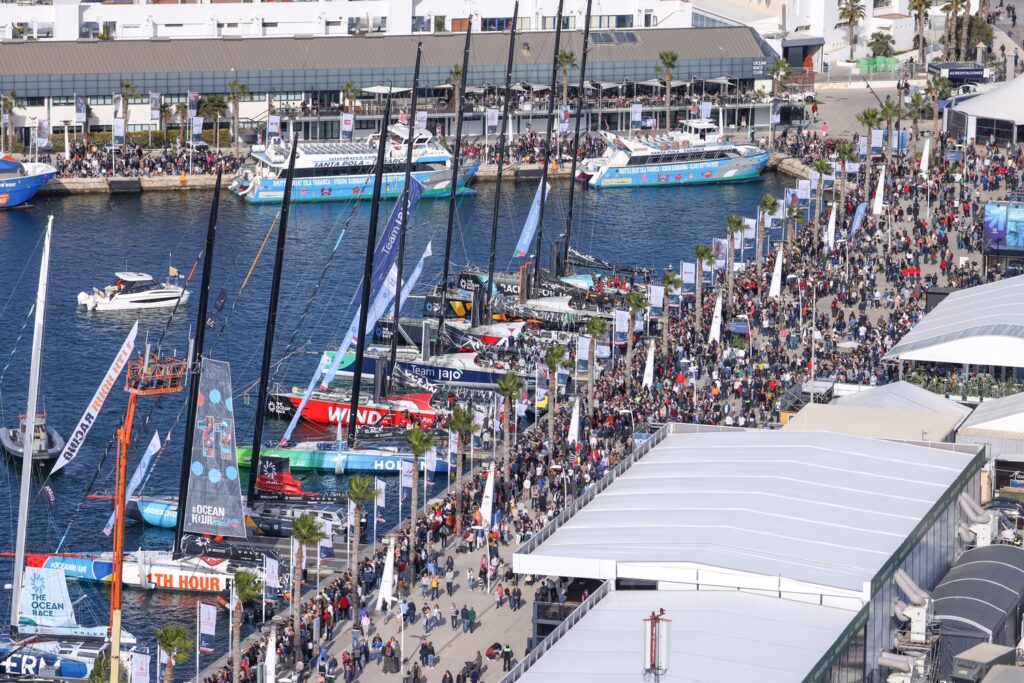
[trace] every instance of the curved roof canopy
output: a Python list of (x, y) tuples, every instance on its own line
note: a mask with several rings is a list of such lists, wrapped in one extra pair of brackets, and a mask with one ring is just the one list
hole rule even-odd
[(1024, 592), (1024, 549), (1009, 545), (991, 545), (966, 551), (933, 591), (934, 615), (941, 624), (942, 635), (984, 636), (986, 641), (1002, 628), (1008, 617), (1015, 615)]
[(1024, 367), (1024, 307), (1020, 304), (1024, 296), (1024, 275), (953, 292), (941, 302), (898, 342), (886, 355), (886, 359), (914, 360), (961, 364)]
[(971, 409), (956, 402), (941, 396), (921, 387), (905, 381), (881, 385), (837, 398), (832, 402), (839, 405), (904, 410), (922, 410), (965, 417), (971, 413)]
[(953, 109), (971, 116), (1011, 121), (1017, 125), (1024, 125), (1024, 74), (998, 87), (956, 105)]

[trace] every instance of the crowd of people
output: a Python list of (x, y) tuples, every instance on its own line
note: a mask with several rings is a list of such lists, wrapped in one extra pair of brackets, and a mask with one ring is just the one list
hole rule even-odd
[(52, 157), (48, 155), (40, 157), (40, 161), (53, 164), (56, 169), (58, 178), (144, 177), (212, 174), (220, 167), (228, 178), (241, 166), (245, 159), (244, 155), (235, 155), (227, 150), (217, 151), (211, 148), (193, 151), (168, 147), (157, 151), (147, 151), (138, 146), (130, 145), (113, 148), (109, 146), (87, 145), (81, 141), (72, 144), (70, 154), (59, 153)]

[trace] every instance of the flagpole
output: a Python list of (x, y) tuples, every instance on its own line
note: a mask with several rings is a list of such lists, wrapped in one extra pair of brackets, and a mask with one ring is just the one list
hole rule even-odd
[(200, 679), (200, 612), (202, 604), (202, 600), (196, 602), (196, 674), (195, 683), (199, 683)]

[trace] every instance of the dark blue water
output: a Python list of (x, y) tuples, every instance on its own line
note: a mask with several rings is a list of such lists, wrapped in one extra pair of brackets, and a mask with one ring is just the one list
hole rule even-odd
[[(32, 320), (27, 316), (35, 293), (43, 230), (51, 212), (54, 224), (40, 398), (50, 423), (66, 436), (71, 431), (135, 319), (136, 313), (88, 313), (76, 309), (76, 292), (109, 283), (115, 270), (131, 269), (162, 277), (170, 264), (187, 273), (203, 245), (211, 194), (195, 192), (112, 197), (98, 196), (40, 199), (32, 209), (0, 212), (0, 416), (5, 425), (15, 424), (26, 400)], [(317, 362), (317, 353), (343, 335), (353, 311), (350, 302), (362, 267), (370, 206), (327, 203), (292, 207), (274, 357), (279, 362), (271, 377), (284, 386), (305, 385)], [(729, 212), (750, 216), (765, 191), (780, 197), (787, 180), (770, 174), (760, 183), (718, 186), (577, 192), (573, 247), (613, 262), (664, 267), (692, 257), (695, 245), (720, 235)], [(249, 205), (228, 194), (222, 198), (211, 293), (229, 293), (216, 330), (207, 333), (207, 355), (232, 362), (239, 441), (249, 442), (272, 267), (274, 235), (243, 291), (239, 289), (279, 208)], [(63, 539), (65, 551), (109, 550), (109, 540), (100, 533), (110, 512), (108, 504), (84, 500), (84, 493), (95, 474), (94, 492), (113, 487), (113, 450), (100, 465), (127, 400), (123, 391), (113, 391), (78, 458), (49, 482), (57, 498), (51, 506), (37, 497), (30, 508), (28, 551), (52, 552)], [(185, 395), (140, 398), (129, 472), (134, 468), (155, 428), (163, 435), (173, 429), (171, 445), (157, 463), (146, 490), (150, 494), (177, 493)], [(477, 193), (460, 199), (452, 247), (453, 273), (461, 263), (486, 264), (494, 196), (493, 185), (481, 185)], [(125, 627), (146, 641), (166, 621), (195, 622), (195, 598), (187, 595), (124, 591)], [(424, 199), (414, 213), (406, 256), (409, 270), (431, 239), (434, 253), (420, 284), (425, 287), (439, 280), (448, 202)], [(499, 220), (498, 269), (518, 266), (512, 254), (536, 186), (506, 184)], [(0, 550), (13, 550), (19, 469), (6, 462), (0, 471)], [(196, 298), (170, 324), (162, 341), (164, 353), (184, 354), (195, 322)], [(564, 230), (568, 185), (556, 183), (546, 208), (545, 233), (548, 240)], [(171, 532), (137, 525), (128, 529), (125, 548), (170, 548)], [(79, 608), (80, 621), (107, 624), (106, 591), (91, 586)], [(148, 339), (155, 345), (165, 331), (166, 312), (142, 313), (137, 349)], [(397, 520), (397, 479), (389, 482), (385, 529)], [(305, 488), (344, 488), (344, 481), (309, 475)], [(9, 618), (9, 592), (0, 593), (0, 616)], [(11, 558), (0, 556), (0, 577), (11, 577)], [(346, 233), (336, 256), (330, 254), (341, 229)], [(270, 435), (281, 434), (284, 423), (269, 422)], [(179, 667), (183, 679), (195, 664)], [(226, 639), (226, 619), (221, 618), (221, 637)], [(415, 300), (404, 312), (417, 313)]]

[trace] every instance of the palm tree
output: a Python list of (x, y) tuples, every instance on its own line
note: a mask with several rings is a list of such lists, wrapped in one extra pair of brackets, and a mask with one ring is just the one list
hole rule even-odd
[(593, 317), (587, 320), (586, 326), (587, 332), (590, 337), (590, 342), (588, 352), (588, 411), (592, 411), (594, 406), (595, 383), (596, 373), (596, 352), (598, 340), (604, 337), (607, 333), (607, 321), (603, 318), (597, 317)]
[(671, 90), (672, 86), (673, 72), (677, 67), (679, 57), (676, 52), (668, 50), (669, 51), (660, 51), (658, 57), (659, 65), (656, 69), (657, 74), (664, 74), (665, 82), (666, 129), (670, 130), (673, 128), (671, 120)]
[(910, 0), (908, 8), (915, 14), (916, 18), (918, 38), (918, 55), (919, 67), (923, 71), (926, 65), (925, 48), (925, 30), (926, 14), (932, 8), (933, 0)]
[(866, 144), (867, 153), (865, 160), (865, 173), (864, 196), (867, 199), (870, 195), (871, 155), (871, 133), (878, 125), (880, 121), (880, 116), (878, 110), (873, 108), (869, 108), (856, 115), (856, 119), (861, 125), (865, 126)]
[(702, 244), (698, 244), (695, 248), (696, 265), (695, 268), (695, 314), (696, 326), (699, 335), (702, 325), (702, 290), (703, 268), (705, 264), (712, 265), (714, 258), (714, 253), (710, 246)]
[(916, 154), (917, 148), (917, 141), (920, 133), (919, 126), (920, 118), (922, 113), (930, 104), (924, 93), (916, 92), (910, 98), (908, 113), (912, 118), (912, 130), (914, 150)]
[(949, 97), (952, 90), (952, 83), (946, 78), (939, 76), (932, 76), (928, 82), (927, 88), (933, 100), (933, 140), (938, 140), (940, 123), (942, 118), (939, 113), (939, 105), (940, 101)]
[(726, 257), (726, 281), (727, 297), (731, 298), (733, 291), (733, 273), (734, 269), (733, 265), (735, 248), (735, 241), (737, 233), (741, 235), (745, 228), (742, 218), (735, 214), (729, 214), (727, 218), (727, 223), (724, 230), (728, 240), (728, 245)]
[(236, 154), (238, 153), (238, 128), (240, 101), (244, 98), (249, 95), (248, 87), (236, 79), (228, 84), (229, 92), (228, 98), (231, 106), (233, 147)]
[(575, 54), (570, 50), (560, 50), (556, 59), (558, 67), (561, 69), (562, 81), (562, 105), (568, 105), (569, 69), (578, 67)]
[(456, 444), (457, 463), (456, 468), (456, 486), (457, 490), (455, 526), (454, 533), (458, 534), (462, 526), (463, 506), (463, 489), (459, 481), (462, 475), (464, 464), (464, 450), (465, 440), (472, 437), (472, 433), (480, 428), (475, 424), (473, 414), (466, 408), (456, 406), (452, 412), (449, 428), (457, 435)]
[(498, 378), (498, 391), (504, 398), (504, 408), (502, 417), (504, 441), (504, 456), (507, 480), (511, 475), (510, 440), (510, 433), (509, 429), (510, 415), (514, 408), (513, 399), (519, 396), (524, 386), (523, 380), (514, 372), (510, 371)]
[(8, 122), (6, 131), (7, 139), (7, 147), (9, 151), (12, 143), (13, 123), (13, 114), (17, 100), (17, 92), (12, 88), (6, 95), (0, 94), (0, 113), (7, 115)]
[[(354, 531), (351, 538), (353, 546), (351, 550), (349, 571), (354, 578), (356, 574), (353, 567), (358, 566), (359, 548), (361, 537), (361, 523), (366, 505), (375, 501), (377, 493), (373, 478), (365, 474), (355, 474), (349, 477), (347, 496), (353, 507), (354, 519), (351, 523)], [(373, 514), (376, 515), (376, 506), (374, 505)]]
[(783, 80), (791, 74), (791, 68), (788, 62), (782, 59), (776, 59), (772, 64), (770, 68), (770, 73), (772, 77), (772, 95), (776, 94), (780, 91)]
[(953, 60), (956, 44), (956, 20), (965, 4), (965, 0), (947, 0), (940, 9), (945, 15), (945, 23), (943, 41), (947, 60)]
[[(110, 669), (110, 656), (109, 652), (103, 652), (94, 660), (93, 667), (87, 679), (88, 683), (108, 683), (111, 674)], [(118, 681), (127, 681), (127, 676), (122, 666), (119, 670)]]
[(347, 109), (350, 113), (355, 113), (357, 98), (358, 98), (359, 90), (353, 81), (349, 80), (345, 84), (343, 88), (345, 101), (348, 102)]
[(971, 2), (965, 2), (963, 7), (960, 28), (960, 34), (958, 54), (958, 59), (966, 59), (968, 51), (968, 35), (971, 23)]
[(170, 121), (174, 114), (174, 108), (169, 102), (161, 102), (159, 113), (160, 113), (160, 121), (159, 121), (162, 131), (166, 131), (169, 125)]
[(122, 97), (121, 101), (122, 107), (122, 118), (125, 120), (127, 129), (127, 123), (130, 98), (137, 96), (139, 91), (137, 87), (133, 85), (130, 81), (125, 80), (121, 80), (119, 86), (120, 92)]
[[(313, 514), (307, 512), (300, 515), (293, 521), (292, 536), (298, 543), (295, 560), (292, 569), (291, 612), (295, 621), (293, 641), (294, 669), (298, 678), (303, 668), (301, 642), (301, 629), (297, 627), (300, 613), (302, 574), (304, 563), (304, 552), (306, 547), (318, 547), (319, 542), (325, 537), (320, 522)], [(358, 520), (356, 522), (358, 530)]]
[(847, 35), (849, 46), (849, 62), (854, 62), (854, 37), (857, 26), (866, 16), (865, 8), (861, 0), (843, 0), (839, 7), (838, 19), (847, 24)]
[(254, 573), (242, 570), (234, 573), (234, 594), (236, 602), (231, 615), (233, 627), (231, 648), (233, 681), (241, 681), (240, 657), (241, 653), (240, 641), (241, 621), (244, 603), (263, 598), (263, 584)]
[(548, 401), (548, 412), (547, 416), (548, 424), (549, 458), (554, 453), (554, 429), (557, 412), (558, 385), (557, 378), (558, 370), (566, 365), (567, 352), (565, 347), (560, 345), (549, 348), (545, 353), (543, 361), (549, 372)]
[(190, 631), (186, 626), (176, 623), (167, 623), (157, 629), (155, 636), (158, 647), (167, 654), (168, 662), (164, 672), (163, 683), (173, 683), (173, 670), (175, 665), (180, 664), (186, 661), (194, 648), (194, 642), (190, 637)]
[(663, 273), (662, 280), (662, 285), (664, 288), (662, 312), (662, 353), (666, 354), (668, 350), (669, 326), (669, 293), (680, 287), (681, 283), (680, 277), (673, 270), (668, 270)]
[[(434, 447), (435, 441), (433, 434), (421, 428), (416, 428), (405, 432), (406, 442), (413, 454), (412, 463), (412, 478), (410, 530), (410, 538), (415, 540), (416, 536), (418, 506), (418, 496), (419, 466), (420, 458), (429, 450)], [(413, 562), (409, 561), (407, 572), (407, 585), (412, 585), (413, 577)]]
[(204, 117), (207, 121), (212, 120), (215, 122), (216, 137), (216, 146), (219, 152), (220, 144), (220, 128), (219, 124), (221, 119), (228, 111), (228, 104), (226, 99), (221, 95), (203, 96), (199, 109), (199, 114)]
[(887, 139), (885, 149), (886, 164), (888, 165), (891, 161), (892, 152), (894, 141), (893, 137), (894, 133), (894, 123), (904, 115), (905, 111), (899, 101), (894, 99), (884, 101), (880, 109), (880, 116), (885, 120), (887, 128)]
[(844, 225), (845, 217), (847, 182), (847, 163), (856, 161), (859, 157), (856, 153), (852, 144), (845, 140), (839, 140), (835, 146), (836, 160), (839, 164), (842, 176), (841, 179), (839, 204), (838, 208), (839, 212), (838, 216), (839, 224)]
[(767, 251), (764, 246), (766, 221), (768, 217), (774, 215), (778, 212), (779, 206), (778, 200), (772, 194), (766, 193), (763, 196), (758, 208), (760, 216), (757, 226), (755, 252), (755, 258), (758, 287), (760, 292), (763, 268), (762, 255), (763, 250)]
[(461, 65), (456, 64), (452, 66), (446, 82), (453, 86), (453, 96), (452, 100), (449, 104), (449, 109), (456, 111), (461, 101), (461, 86), (463, 71)]
[[(823, 159), (817, 159), (813, 165), (813, 169), (818, 173), (818, 179), (815, 220), (820, 220), (821, 216), (824, 188), (824, 177), (833, 173), (833, 167), (829, 162)], [(815, 230), (815, 250), (819, 245), (819, 239), (820, 235), (819, 231)]]
[(649, 302), (643, 292), (637, 291), (632, 291), (627, 294), (625, 302), (629, 311), (629, 326), (627, 334), (627, 345), (626, 368), (625, 378), (627, 392), (630, 388), (632, 383), (632, 374), (633, 344), (635, 325), (637, 316), (645, 311), (649, 306)]

